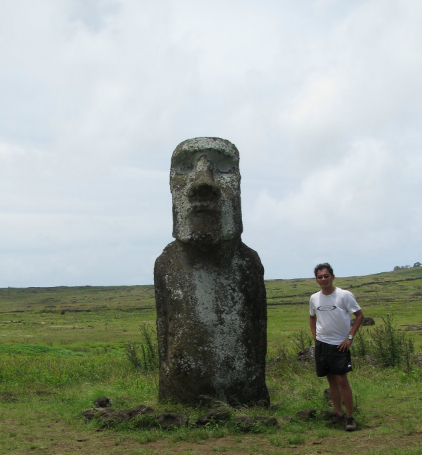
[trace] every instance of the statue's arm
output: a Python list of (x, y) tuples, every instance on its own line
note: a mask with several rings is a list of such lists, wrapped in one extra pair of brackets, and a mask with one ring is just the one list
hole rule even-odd
[(168, 311), (167, 304), (165, 282), (165, 275), (162, 264), (161, 256), (156, 259), (154, 270), (154, 277), (155, 295), (157, 318), (157, 334), (159, 354), (160, 360), (162, 361), (167, 358), (168, 346), (167, 347), (168, 324), (168, 319), (167, 315)]
[(266, 290), (264, 280), (264, 268), (261, 263), (261, 262), (258, 256), (259, 266), (259, 272), (258, 293), (258, 304), (259, 318), (262, 328), (262, 332), (263, 334), (261, 342), (261, 353), (264, 359), (266, 355), (267, 351), (267, 305)]
[(258, 255), (256, 252), (245, 245), (243, 245), (244, 250), (251, 266), (250, 274), (253, 278), (251, 282), (252, 286), (251, 293), (253, 297), (253, 317), (258, 330), (257, 331), (258, 337), (255, 341), (258, 347), (259, 357), (261, 359), (265, 359), (267, 348), (267, 307), (266, 290), (264, 280), (264, 268)]

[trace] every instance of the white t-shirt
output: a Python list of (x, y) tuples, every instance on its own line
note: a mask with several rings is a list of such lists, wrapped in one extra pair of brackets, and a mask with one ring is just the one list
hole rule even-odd
[(361, 309), (352, 293), (346, 290), (336, 287), (333, 293), (327, 296), (320, 291), (312, 295), (310, 299), (310, 316), (317, 316), (316, 329), (316, 338), (320, 341), (332, 345), (339, 345), (347, 338), (350, 332), (351, 320), (349, 316)]

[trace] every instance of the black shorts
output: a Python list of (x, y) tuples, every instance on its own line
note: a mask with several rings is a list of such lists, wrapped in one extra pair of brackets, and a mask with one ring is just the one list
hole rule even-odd
[(315, 344), (315, 350), (316, 372), (318, 377), (323, 377), (330, 373), (336, 375), (342, 375), (352, 371), (351, 356), (349, 350), (345, 351), (340, 351), (337, 346), (324, 343), (317, 340)]

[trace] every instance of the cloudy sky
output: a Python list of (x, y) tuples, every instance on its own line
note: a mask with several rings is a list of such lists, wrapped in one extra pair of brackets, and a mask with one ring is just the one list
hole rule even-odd
[(172, 239), (171, 202), (168, 181), (171, 154), (180, 141), (197, 136), (218, 136), (232, 141), (240, 151), (242, 181), (243, 241), (261, 255), (266, 279), (311, 277), (316, 262), (331, 261), (337, 276), (364, 275), (392, 270), (394, 266), (422, 261), (422, 150), (422, 2), (414, 0), (64, 0), (1, 0), (0, 13), (0, 287), (152, 284), (154, 260)]

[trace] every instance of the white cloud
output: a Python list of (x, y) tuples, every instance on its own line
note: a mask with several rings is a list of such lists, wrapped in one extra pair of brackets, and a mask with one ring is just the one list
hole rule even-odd
[(421, 114), (422, 34), (420, 27), (422, 4), (409, 0), (376, 0), (349, 2), (321, 0), (299, 2), (220, 0), (211, 3), (177, 0), (150, 2), (131, 0), (39, 0), (13, 0), (0, 3), (0, 99), (0, 194), (0, 227), (2, 260), (0, 286), (151, 283), (154, 259), (171, 239), (171, 205), (168, 176), (171, 153), (180, 141), (197, 136), (220, 136), (235, 142), (241, 154), (244, 241), (259, 252), (269, 277), (309, 276), (315, 261), (331, 258), (348, 274), (372, 273), (417, 260), (421, 245), (420, 174)]
[[(335, 164), (322, 154), (322, 162), (317, 169), (304, 177), (300, 186), (286, 193), (280, 198), (265, 191), (261, 192), (247, 218), (259, 246), (258, 251), (263, 250), (270, 268), (271, 277), (277, 277), (274, 271), (278, 269), (280, 276), (290, 276), (303, 266), (303, 258), (299, 254), (295, 260), (279, 260), (285, 256), (284, 249), (290, 253), (293, 246), (308, 257), (319, 257), (321, 261), (328, 257), (343, 258), (381, 256), (390, 251), (400, 251), (410, 244), (419, 243), (421, 212), (418, 194), (422, 185), (409, 181), (408, 177), (412, 172), (409, 164), (404, 162), (397, 150), (393, 150), (385, 144), (372, 141), (362, 141), (352, 145), (341, 161)], [(274, 248), (274, 232), (277, 227), (279, 234)], [(347, 266), (347, 273), (353, 273), (353, 267)], [(366, 263), (363, 270), (371, 270)]]

